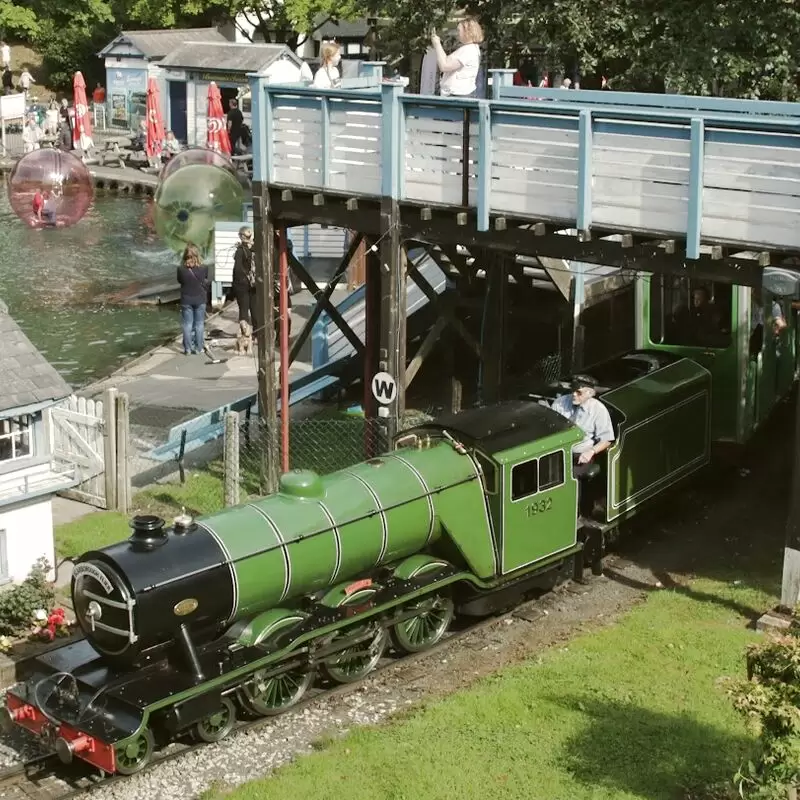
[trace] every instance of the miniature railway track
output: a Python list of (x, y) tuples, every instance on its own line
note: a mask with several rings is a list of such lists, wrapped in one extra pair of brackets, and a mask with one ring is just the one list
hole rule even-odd
[[(104, 775), (79, 759), (68, 765), (62, 764), (54, 753), (36, 757), (24, 763), (0, 771), (0, 800), (68, 800), (143, 774), (161, 765), (208, 747), (213, 747), (213, 743), (177, 741), (156, 753), (148, 765), (132, 776)], [(357, 691), (374, 678), (394, 667), (405, 666), (421, 661), (463, 639), (512, 618), (533, 622), (538, 618), (537, 608), (549, 598), (556, 597), (553, 589), (508, 610), (448, 632), (434, 645), (418, 653), (385, 657), (364, 679), (331, 687), (314, 687), (307, 692), (304, 699), (287, 709), (284, 713), (296, 713), (321, 701), (349, 695)], [(267, 727), (272, 721), (272, 717), (260, 717), (254, 720), (239, 720), (229, 736)], [(571, 579), (558, 584), (558, 588), (570, 591), (575, 584)]]

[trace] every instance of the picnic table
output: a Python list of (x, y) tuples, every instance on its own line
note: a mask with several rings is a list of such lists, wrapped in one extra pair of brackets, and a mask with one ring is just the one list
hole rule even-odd
[(117, 136), (104, 139), (102, 149), (98, 148), (99, 152), (98, 157), (100, 166), (105, 166), (107, 158), (118, 163), (120, 168), (124, 169), (126, 167), (125, 158), (133, 154), (133, 152), (130, 148), (132, 140), (130, 136)]

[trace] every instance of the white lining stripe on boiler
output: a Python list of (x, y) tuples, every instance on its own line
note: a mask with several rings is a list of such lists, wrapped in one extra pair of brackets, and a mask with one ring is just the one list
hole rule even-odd
[(277, 541), (281, 548), (284, 560), (284, 564), (285, 578), (283, 592), (278, 602), (283, 601), (288, 594), (291, 586), (291, 560), (286, 543), (276, 523), (270, 518), (268, 514), (254, 504), (246, 504), (252, 508), (265, 519), (275, 536)]
[(239, 596), (238, 583), (238, 579), (233, 561), (230, 552), (218, 534), (204, 521), (200, 525), (211, 534), (217, 543), (227, 562), (231, 576), (233, 596), (231, 613), (226, 623), (232, 621), (237, 613)]
[(350, 472), (346, 473), (358, 481), (363, 485), (374, 500), (380, 516), (382, 531), (382, 544), (378, 559), (379, 563), (384, 557), (388, 548), (388, 522), (379, 497), (369, 483), (360, 476)]
[(407, 466), (419, 480), (426, 495), (427, 503), (429, 511), (429, 525), (426, 540), (426, 544), (428, 544), (433, 535), (435, 518), (435, 511), (432, 497), (428, 486), (423, 476), (416, 467), (413, 466), (410, 462), (398, 455), (394, 454), (393, 457)]

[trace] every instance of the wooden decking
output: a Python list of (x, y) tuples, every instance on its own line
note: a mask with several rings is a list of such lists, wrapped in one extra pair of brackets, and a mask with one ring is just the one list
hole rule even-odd
[(520, 88), (509, 86), (506, 71), (495, 74), (493, 100), (443, 98), (405, 94), (400, 86), (386, 85), (336, 91), (292, 86), (273, 86), (253, 78), (254, 128), (262, 147), (254, 146), (254, 178), (277, 188), (304, 190), (356, 199), (391, 198), (408, 205), (461, 211), (474, 220), (477, 231), (503, 230), (506, 220), (567, 228), (584, 240), (614, 234), (657, 237), (689, 259), (697, 259), (711, 244), (734, 251), (800, 252), (800, 109), (791, 103)]

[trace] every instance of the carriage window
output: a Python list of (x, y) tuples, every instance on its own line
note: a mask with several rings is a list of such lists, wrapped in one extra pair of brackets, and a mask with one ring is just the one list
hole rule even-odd
[(723, 349), (731, 344), (732, 286), (708, 281), (700, 281), (682, 277), (652, 275), (650, 282), (650, 339), (655, 344), (679, 345)]
[(536, 493), (538, 490), (538, 461), (535, 459), (530, 461), (517, 465), (512, 468), (512, 493), (511, 500), (514, 501)]
[(494, 463), (483, 454), (476, 450), (475, 457), (484, 475), (485, 487), (487, 493), (494, 494), (497, 490), (497, 484), (496, 469)]
[(560, 485), (564, 482), (564, 464), (563, 451), (559, 451), (550, 454), (539, 459), (539, 468), (538, 485), (539, 491), (551, 489)]

